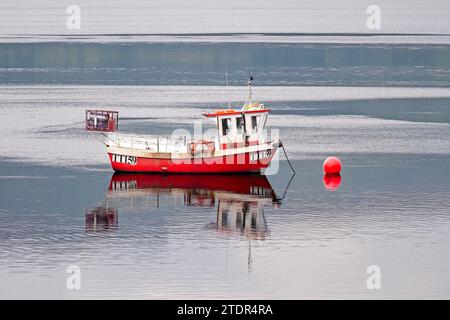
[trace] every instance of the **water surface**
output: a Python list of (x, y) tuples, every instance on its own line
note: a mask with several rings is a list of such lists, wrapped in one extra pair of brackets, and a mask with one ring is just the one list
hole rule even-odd
[[(163, 44), (7, 43), (0, 46), (0, 297), (5, 298), (275, 298), (448, 298), (450, 293), (449, 207), (450, 100), (448, 46), (363, 45), (245, 44), (167, 43)], [(248, 68), (255, 73), (254, 98), (272, 107), (269, 126), (278, 131), (297, 172), (285, 194), (292, 173), (284, 160), (277, 175), (216, 177), (113, 175), (98, 136), (83, 131), (84, 110), (95, 107), (120, 111), (120, 131), (168, 135), (177, 128), (191, 129), (202, 113), (231, 104), (238, 107), (246, 99)], [(340, 187), (333, 192), (325, 187), (321, 165), (326, 156), (339, 155), (344, 165)], [(366, 268), (378, 264), (382, 273), (382, 290), (368, 290)], [(81, 290), (68, 290), (66, 268), (78, 264), (82, 273)], [(224, 86), (224, 71), (228, 68), (231, 86)], [(203, 121), (203, 127), (212, 127), (214, 123)]]

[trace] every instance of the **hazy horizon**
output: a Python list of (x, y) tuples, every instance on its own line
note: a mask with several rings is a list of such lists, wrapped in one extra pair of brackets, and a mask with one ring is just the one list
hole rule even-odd
[[(187, 2), (176, 0), (158, 0), (149, 2), (142, 0), (118, 1), (95, 1), (79, 0), (68, 2), (53, 0), (32, 1), (28, 0), (3, 0), (0, 6), (0, 36), (52, 34), (80, 35), (89, 34), (173, 34), (192, 33), (196, 34), (209, 33), (393, 33), (448, 34), (450, 27), (450, 2), (439, 0), (430, 1), (425, 4), (421, 1), (368, 1), (348, 0), (337, 3), (330, 0), (311, 1), (307, 3), (290, 0), (271, 2), (257, 0), (217, 2), (197, 0)], [(78, 5), (81, 9), (81, 30), (69, 30), (65, 24), (69, 15), (65, 12), (69, 5)], [(366, 11), (367, 7), (374, 4), (381, 8), (381, 29), (369, 30), (366, 25), (368, 15)]]

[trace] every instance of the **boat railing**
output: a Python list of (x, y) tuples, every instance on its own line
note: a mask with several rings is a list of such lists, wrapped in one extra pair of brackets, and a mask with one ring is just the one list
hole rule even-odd
[(113, 146), (124, 148), (154, 152), (191, 152), (191, 144), (203, 140), (214, 141), (216, 144), (217, 137), (210, 137), (194, 138), (186, 136), (171, 137), (167, 136), (136, 135), (132, 134), (116, 133), (109, 133), (107, 136), (107, 144)]

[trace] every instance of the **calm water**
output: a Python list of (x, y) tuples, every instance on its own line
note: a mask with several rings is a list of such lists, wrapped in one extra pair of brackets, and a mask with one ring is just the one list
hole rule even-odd
[[(139, 44), (36, 43), (32, 44), (5, 43), (0, 45), (0, 292), (2, 298), (350, 298), (448, 298), (450, 294), (450, 253), (449, 178), (450, 134), (449, 45), (351, 45), (167, 43)], [(204, 176), (112, 175), (102, 146), (96, 136), (82, 131), (85, 108), (111, 108), (120, 111), (120, 129), (125, 132), (169, 134), (178, 127), (190, 129), (201, 113), (231, 103), (236, 106), (246, 98), (245, 79), (249, 68), (255, 73), (254, 97), (272, 107), (269, 126), (278, 130), (297, 171), (289, 186), (291, 173), (283, 160), (278, 174), (267, 176)], [(327, 155), (338, 155), (345, 164), (339, 189), (330, 192), (324, 185), (321, 164)], [(378, 264), (382, 273), (382, 290), (366, 289), (366, 268)], [(67, 269), (71, 264), (81, 267), (81, 291), (66, 289)], [(224, 87), (224, 72), (227, 68), (232, 86)]]
[(0, 83), (17, 84), (76, 84), (141, 85), (226, 85), (225, 72), (228, 72), (229, 85), (245, 85), (249, 70), (255, 75), (255, 85), (294, 86), (292, 85), (313, 86), (323, 85), (332, 86), (397, 86), (448, 87), (450, 80), (450, 45), (414, 44), (336, 44), (254, 43), (215, 43), (211, 42), (191, 43), (143, 43), (137, 42), (105, 43), (67, 42), (35, 43), (0, 43)]

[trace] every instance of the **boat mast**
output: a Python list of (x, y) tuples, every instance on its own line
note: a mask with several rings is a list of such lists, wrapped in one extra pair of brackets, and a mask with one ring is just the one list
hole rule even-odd
[(248, 86), (249, 92), (248, 103), (250, 103), (251, 105), (252, 101), (252, 95), (251, 82), (253, 79), (253, 78), (250, 72), (249, 73), (249, 77)]
[[(229, 84), (227, 70), (225, 72), (226, 82), (227, 88), (228, 90)], [(228, 109), (231, 109), (231, 104), (229, 99), (228, 102)]]

